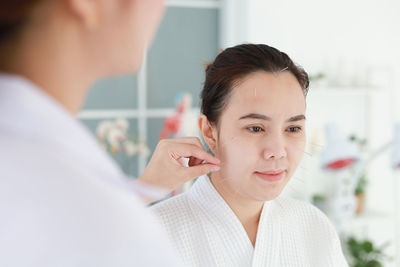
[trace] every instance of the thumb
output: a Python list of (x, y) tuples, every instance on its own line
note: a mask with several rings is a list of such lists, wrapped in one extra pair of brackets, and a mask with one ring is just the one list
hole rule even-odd
[(188, 167), (185, 168), (186, 175), (185, 177), (189, 180), (209, 173), (217, 171), (221, 168), (217, 165), (216, 165), (208, 163), (203, 163), (205, 164), (200, 164), (196, 166)]

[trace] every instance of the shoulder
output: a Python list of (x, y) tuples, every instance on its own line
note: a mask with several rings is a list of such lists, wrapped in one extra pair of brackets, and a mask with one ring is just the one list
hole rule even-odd
[(286, 253), (295, 253), (301, 249), (303, 253), (299, 255), (299, 259), (303, 259), (310, 266), (348, 266), (343, 255), (339, 238), (335, 228), (326, 215), (317, 208), (308, 202), (287, 198), (279, 198), (274, 200), (273, 210), (275, 215), (280, 218), (279, 224), (281, 228), (282, 240), (286, 246), (294, 248), (294, 250)]
[(163, 224), (170, 223), (180, 220), (183, 217), (188, 217), (191, 212), (191, 208), (189, 202), (188, 193), (182, 193), (182, 194), (169, 198), (158, 203), (149, 208), (162, 220)]
[(317, 218), (323, 220), (327, 219), (326, 215), (316, 207), (310, 203), (305, 201), (291, 198), (283, 197), (279, 197), (273, 201), (276, 208), (280, 210), (283, 217), (292, 216), (308, 218), (313, 217), (314, 219)]
[(330, 233), (331, 235), (336, 236), (336, 231), (329, 218), (320, 210), (310, 203), (305, 201), (288, 198), (280, 197), (274, 200), (274, 205), (276, 210), (279, 214), (283, 222), (296, 222), (296, 226), (301, 228), (305, 230), (311, 230), (315, 233), (320, 232), (324, 234)]
[(196, 203), (190, 199), (189, 192), (184, 193), (179, 195), (163, 201), (151, 207), (151, 210), (155, 213), (157, 217), (169, 236), (171, 240), (175, 243), (180, 243), (182, 240), (186, 240), (198, 235), (199, 229), (201, 222), (201, 217), (199, 217)]

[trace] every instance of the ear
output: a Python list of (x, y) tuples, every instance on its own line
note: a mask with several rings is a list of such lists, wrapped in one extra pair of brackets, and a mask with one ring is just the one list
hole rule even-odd
[(216, 153), (217, 135), (217, 131), (215, 127), (211, 125), (207, 118), (203, 113), (199, 118), (198, 122), (199, 126), (199, 128), (205, 141), (210, 149), (215, 155)]
[(97, 28), (100, 23), (101, 17), (101, 1), (97, 0), (66, 0), (69, 8), (73, 15), (84, 25), (86, 29), (91, 30)]

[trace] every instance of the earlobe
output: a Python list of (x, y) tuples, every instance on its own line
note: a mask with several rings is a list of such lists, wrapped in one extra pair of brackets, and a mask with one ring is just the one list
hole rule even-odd
[(87, 29), (92, 30), (98, 27), (101, 17), (101, 12), (100, 1), (96, 0), (66, 0), (71, 11), (83, 24)]
[(214, 133), (214, 130), (207, 118), (204, 114), (202, 114), (199, 119), (198, 124), (199, 124), (199, 128), (204, 139), (211, 151), (215, 154), (216, 154), (216, 137)]

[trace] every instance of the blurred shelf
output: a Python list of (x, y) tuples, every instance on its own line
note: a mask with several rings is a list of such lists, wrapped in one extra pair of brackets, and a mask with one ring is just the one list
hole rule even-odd
[(388, 93), (389, 89), (383, 87), (363, 86), (364, 87), (358, 86), (310, 86), (310, 90), (309, 93), (312, 94), (334, 94), (339, 95), (343, 94), (360, 95), (367, 95), (373, 93)]
[(359, 215), (357, 215), (352, 219), (350, 223), (359, 225), (373, 223), (391, 223), (391, 225), (394, 221), (394, 214), (387, 212), (373, 210), (367, 211), (369, 210), (365, 211)]

